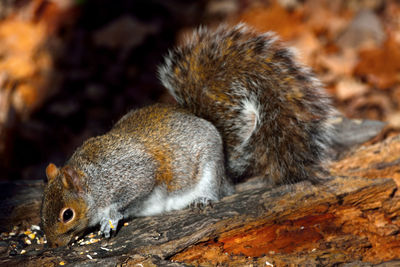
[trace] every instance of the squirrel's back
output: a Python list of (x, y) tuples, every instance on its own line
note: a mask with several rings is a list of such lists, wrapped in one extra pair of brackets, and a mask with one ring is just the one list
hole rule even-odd
[(291, 50), (283, 45), (274, 34), (269, 32), (261, 34), (241, 24), (234, 27), (222, 26), (213, 31), (200, 27), (185, 43), (168, 54), (163, 65), (159, 69), (159, 75), (163, 84), (180, 104), (195, 114), (212, 122), (222, 134), (226, 156), (227, 174), (236, 180), (244, 176), (257, 175), (264, 176), (275, 184), (307, 180), (317, 181), (322, 168), (320, 163), (325, 157), (326, 148), (330, 144), (331, 132), (327, 122), (333, 111), (330, 102), (321, 85), (309, 69), (297, 62)]

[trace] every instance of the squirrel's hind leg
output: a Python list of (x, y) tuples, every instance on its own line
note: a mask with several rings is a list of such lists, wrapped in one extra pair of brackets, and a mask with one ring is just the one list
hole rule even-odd
[(192, 187), (188, 189), (179, 191), (172, 194), (167, 197), (165, 210), (168, 211), (175, 210), (179, 210), (187, 207), (190, 205), (200, 205), (205, 204), (210, 201), (216, 201), (220, 199), (219, 192), (219, 188), (220, 184), (218, 181), (218, 179), (222, 178), (217, 176), (218, 171), (216, 169), (215, 163), (209, 163), (211, 162), (201, 165), (206, 165), (199, 168), (199, 176), (196, 184)]
[(202, 156), (198, 167), (198, 171), (196, 179), (197, 181), (194, 186), (189, 189), (183, 190), (167, 197), (166, 206), (166, 211), (182, 209), (191, 206), (206, 206), (213, 202), (217, 201), (224, 196), (234, 193), (233, 187), (226, 179), (222, 155), (215, 155), (219, 152), (207, 150), (207, 152)]
[(224, 167), (219, 161), (217, 162), (213, 162), (201, 163), (203, 166), (199, 168), (199, 177), (197, 177), (197, 183), (192, 186), (192, 187), (173, 192), (168, 192), (164, 186), (158, 186), (153, 191), (143, 202), (140, 209), (134, 213), (136, 216), (143, 216), (154, 215), (174, 210), (180, 210), (190, 206), (195, 207), (204, 207), (226, 195), (233, 193), (233, 187), (229, 182), (225, 180)]

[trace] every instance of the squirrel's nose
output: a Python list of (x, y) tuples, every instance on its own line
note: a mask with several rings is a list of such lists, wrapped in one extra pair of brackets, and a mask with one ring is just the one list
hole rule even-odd
[(54, 240), (50, 241), (48, 240), (49, 247), (54, 248), (60, 247), (64, 245), (63, 241), (61, 240)]
[(52, 242), (48, 245), (52, 248), (56, 248), (60, 246), (60, 244), (59, 243), (55, 241), (56, 242)]

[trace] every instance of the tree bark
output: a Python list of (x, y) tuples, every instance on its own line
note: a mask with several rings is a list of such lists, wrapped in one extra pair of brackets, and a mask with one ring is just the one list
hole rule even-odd
[[(40, 245), (32, 245), (26, 248), (26, 253), (22, 255), (9, 256), (11, 248), (0, 250), (0, 266), (16, 266), (23, 265), (32, 266), (43, 265), (50, 266), (62, 263), (80, 266), (99, 265), (106, 266), (140, 264), (144, 266), (225, 265), (286, 266), (290, 264), (294, 265), (327, 266), (337, 265), (348, 266), (368, 266), (385, 262), (387, 266), (398, 266), (400, 258), (400, 205), (398, 189), (400, 178), (400, 135), (376, 144), (351, 149), (339, 160), (332, 162), (329, 167), (333, 177), (318, 185), (302, 183), (274, 188), (262, 186), (262, 180), (255, 178), (237, 186), (237, 193), (201, 210), (197, 209), (189, 209), (173, 212), (160, 216), (137, 218), (131, 220), (127, 226), (121, 226), (116, 236), (88, 245), (79, 245), (77, 241), (73, 246), (54, 249), (49, 249)], [(40, 192), (42, 187), (38, 186), (32, 191)]]

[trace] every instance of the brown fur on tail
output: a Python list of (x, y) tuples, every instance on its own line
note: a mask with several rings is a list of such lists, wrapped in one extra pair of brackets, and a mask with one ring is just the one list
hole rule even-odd
[(183, 45), (169, 52), (163, 65), (159, 67), (159, 77), (163, 84), (180, 104), (195, 114), (212, 122), (221, 133), (223, 138), (228, 175), (236, 181), (244, 176), (262, 175), (275, 184), (288, 183), (303, 180), (317, 181), (322, 170), (321, 162), (325, 157), (325, 152), (331, 141), (332, 131), (326, 122), (333, 112), (330, 100), (323, 90), (321, 84), (310, 70), (297, 62), (291, 49), (284, 46), (272, 32), (258, 33), (243, 24), (234, 27), (221, 26), (215, 30), (200, 28), (189, 37)]

